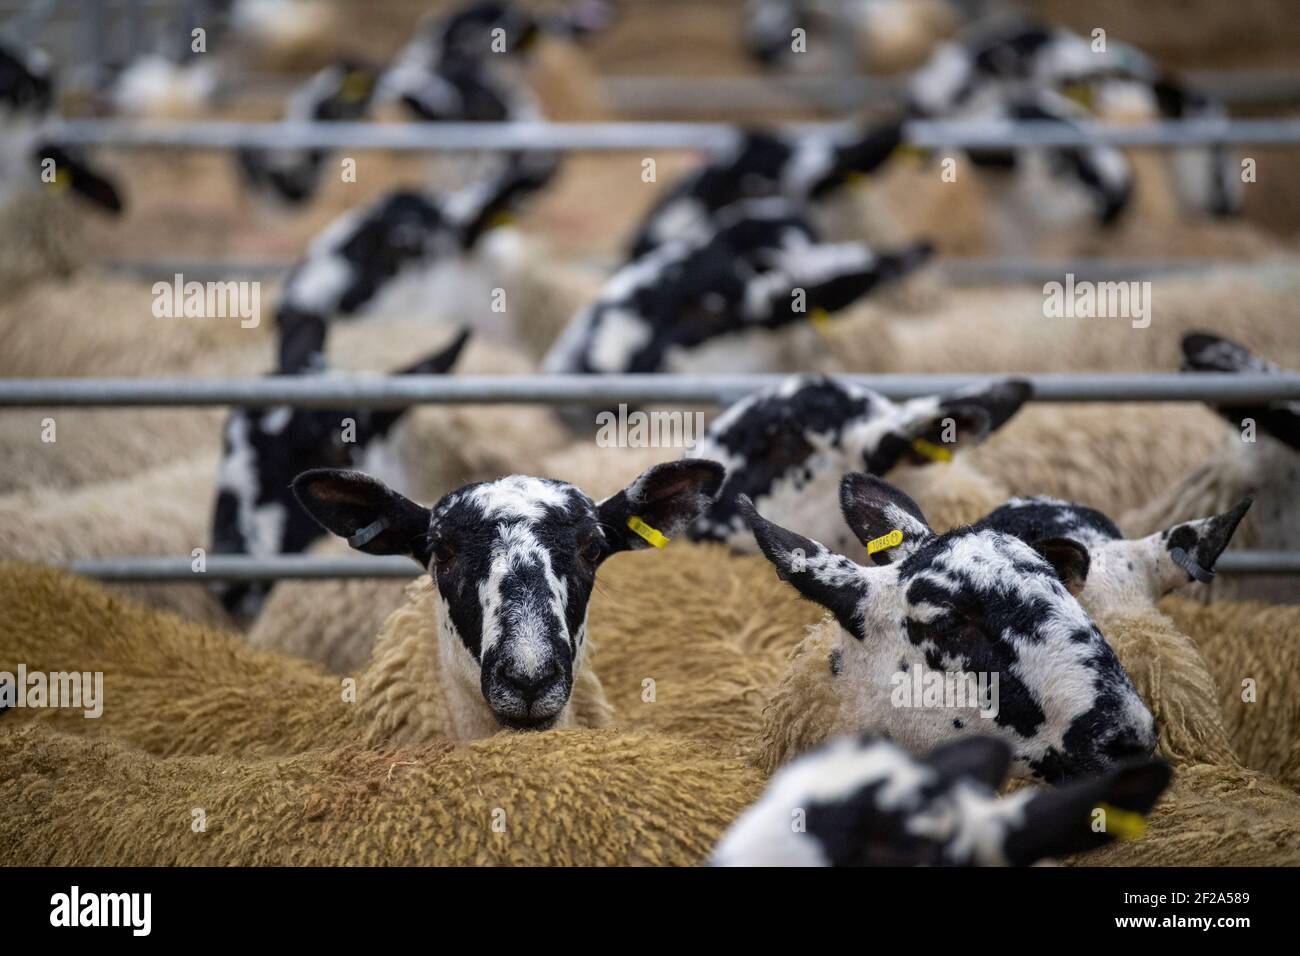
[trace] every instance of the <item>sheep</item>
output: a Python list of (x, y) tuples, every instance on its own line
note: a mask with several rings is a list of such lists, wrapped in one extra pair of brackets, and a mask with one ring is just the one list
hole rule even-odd
[[(815, 64), (826, 58), (816, 53), (837, 47), (830, 37), (849, 29), (864, 69), (873, 73), (890, 73), (919, 65), (939, 39), (950, 36), (962, 18), (949, 0), (861, 0), (835, 4), (805, 0), (746, 0), (743, 11), (743, 38), (746, 52), (764, 68), (787, 67), (812, 59)], [(792, 57), (796, 28), (818, 38), (796, 57)], [(843, 63), (820, 63), (823, 70), (846, 67)]]
[(695, 240), (706, 238), (719, 211), (742, 200), (778, 195), (798, 204), (824, 199), (856, 177), (868, 176), (893, 156), (901, 145), (902, 123), (895, 122), (855, 130), (852, 136), (825, 137), (784, 135), (760, 130), (747, 130), (729, 151), (685, 175), (661, 195), (639, 224), (628, 250), (628, 261), (638, 259), (667, 242), (680, 239)]
[[(759, 772), (739, 759), (722, 759), (704, 744), (657, 735), (586, 729), (504, 734), (455, 746), (437, 743), (394, 749), (326, 748), (288, 757), (251, 759), (222, 755), (161, 759), (108, 739), (87, 739), (21, 725), (0, 731), (0, 833), (10, 863), (129, 865), (692, 865), (701, 863), (729, 822), (760, 794)], [(191, 831), (196, 805), (204, 811), (205, 833)], [(112, 779), (115, 799), (104, 801), (101, 785)]]
[(709, 370), (768, 370), (787, 360), (788, 336), (776, 335), (802, 320), (837, 312), (878, 285), (900, 278), (921, 265), (932, 252), (928, 243), (878, 255), (861, 243), (818, 245), (816, 232), (789, 201), (774, 197), (734, 204), (717, 218), (714, 231), (705, 240), (676, 240), (621, 268), (609, 281), (594, 304), (575, 318), (547, 354), (542, 367), (550, 372), (587, 373)]
[(115, 217), (121, 213), (124, 201), (112, 179), (94, 168), (82, 153), (51, 139), (48, 130), (56, 100), (55, 76), (50, 60), (41, 50), (0, 43), (0, 71), (5, 79), (0, 94), (0, 192), (0, 224), (8, 238), (0, 262), (0, 283), (8, 292), (40, 279), (71, 274), (84, 258), (86, 245), (82, 236), (85, 212), (92, 208)]
[[(1238, 540), (1247, 547), (1287, 550), (1300, 546), (1300, 514), (1295, 503), (1300, 483), (1300, 414), (1295, 403), (1282, 402), (1263, 407), (1228, 408), (1221, 411), (1231, 424), (1215, 453), (1145, 504), (1122, 517), (1121, 526), (1132, 535), (1147, 534), (1151, 529), (1187, 519), (1190, 515), (1215, 510), (1249, 493), (1260, 502), (1257, 511), (1245, 521)], [(1234, 341), (1208, 334), (1192, 333), (1183, 340), (1187, 368), (1199, 371), (1223, 371), (1278, 372), (1280, 367), (1262, 360)], [(1278, 575), (1214, 582), (1203, 598), (1251, 598), (1288, 602), (1297, 601), (1293, 579)]]
[[(265, 687), (229, 711), (232, 720), (223, 728), (207, 726), (197, 714), (190, 733), (152, 722), (160, 687), (152, 681), (128, 681), (107, 693), (144, 696), (128, 708), (106, 712), (103, 726), (159, 753), (202, 753), (215, 745), (227, 752), (286, 752), (334, 739), (393, 745), (484, 737), (504, 727), (601, 726), (610, 716), (595, 673), (584, 665), (587, 606), (597, 567), (613, 553), (648, 548), (653, 534), (676, 535), (711, 501), (723, 477), (716, 463), (680, 461), (661, 464), (598, 505), (571, 485), (518, 475), (465, 487), (444, 497), (432, 510), (422, 508), (359, 472), (309, 470), (294, 481), (295, 494), (312, 516), (363, 552), (408, 554), (434, 575), (412, 588), (409, 601), (389, 617), (357, 689), (358, 710), (340, 706), (336, 681), (301, 661), (269, 676)], [(172, 673), (171, 655), (195, 652), (191, 664), (213, 676), (214, 684), (183, 689), (195, 672), (188, 666), (164, 692), (203, 711), (201, 701), (225, 679), (244, 681), (254, 669), (284, 659), (216, 635), (212, 662), (192, 646), (204, 634), (186, 625), (153, 619), (138, 608), (129, 613), (101, 592), (85, 587), (73, 602), (109, 635), (149, 624), (152, 647), (136, 660), (114, 664), (102, 657), (91, 670)], [(15, 659), (43, 658), (54, 650), (56, 621), (22, 621), (14, 625)], [(273, 695), (282, 697), (272, 720), (262, 709)], [(59, 582), (56, 576), (32, 587), (45, 594)], [(15, 571), (14, 580), (41, 573)], [(112, 657), (111, 642), (98, 650)], [(41, 616), (39, 597), (30, 612)]]
[[(413, 192), (394, 192), (363, 211), (353, 211), (337, 220), (314, 240), (306, 257), (289, 273), (275, 312), (281, 335), (280, 366), (294, 366), (304, 338), (310, 343), (319, 338), (321, 324), (361, 314), (393, 310), (414, 294), (426, 295), (432, 283), (450, 278), (436, 269), (440, 260), (465, 254), (524, 197), (543, 186), (554, 173), (557, 163), (553, 156), (514, 155), (494, 177), (440, 200)], [(477, 307), (460, 305), (480, 320), (489, 314), (490, 294), (484, 287)]]
[[(211, 553), (263, 556), (300, 552), (323, 534), (320, 529), (293, 501), (289, 486), (294, 476), (312, 468), (333, 465), (366, 465), (403, 490), (410, 490), (405, 474), (401, 474), (402, 450), (396, 446), (402, 431), (396, 428), (410, 407), (380, 411), (297, 409), (290, 406), (233, 409), (226, 421), (212, 520)], [(255, 617), (271, 585), (267, 582), (214, 582), (212, 589), (228, 612), (244, 620)], [(444, 374), (450, 371), (469, 337), (464, 331), (448, 347), (401, 370), (398, 374)], [(303, 347), (296, 368), (278, 370), (282, 373), (303, 372), (319, 367), (324, 339)]]
[[(822, 376), (797, 376), (734, 403), (711, 423), (702, 439), (691, 448), (690, 455), (717, 460), (727, 468), (728, 477), (717, 502), (691, 529), (692, 539), (725, 541), (735, 550), (755, 550), (754, 539), (741, 519), (737, 498), (743, 492), (766, 518), (816, 540), (841, 554), (858, 544), (836, 514), (824, 508), (847, 471), (864, 470), (883, 477), (899, 466), (951, 460), (954, 452), (946, 443), (978, 443), (1013, 417), (1032, 393), (1028, 382), (1013, 380), (897, 404), (870, 390)], [(968, 523), (955, 519), (943, 525)]]
[[(286, 107), (286, 119), (306, 122), (355, 121), (365, 116), (379, 75), (370, 65), (358, 61), (343, 60), (319, 71), (291, 96)], [(245, 147), (236, 152), (238, 164), (250, 188), (288, 205), (300, 205), (315, 194), (328, 153), (323, 150), (261, 150)]]
[(1123, 538), (1116, 524), (1101, 511), (1077, 504), (1044, 497), (1010, 500), (974, 524), (978, 528), (988, 528), (1014, 535), (1031, 544), (1052, 539), (1068, 539), (1083, 545), (1088, 551), (1088, 569), (1077, 595), (1082, 606), (1094, 616), (1132, 610), (1149, 611), (1166, 594), (1190, 582), (1208, 582), (1215, 577), (1214, 566), (1253, 502), (1247, 497), (1226, 513), (1180, 523), (1134, 541)]
[[(935, 535), (912, 500), (877, 477), (850, 472), (841, 482), (841, 503), (845, 519), (881, 568), (867, 568), (763, 518), (743, 496), (740, 507), (766, 558), (797, 592), (831, 612), (793, 652), (787, 673), (771, 695), (757, 749), (759, 765), (769, 773), (792, 756), (838, 733), (880, 731), (915, 752), (967, 732), (989, 717), (988, 731), (1012, 744), (1018, 774), (1056, 781), (1105, 769), (1122, 757), (1150, 755), (1156, 742), (1152, 717), (1102, 634), (1062, 583), (1086, 574), (1087, 550), (1073, 542), (1051, 542), (1039, 551), (1015, 537), (987, 529), (966, 528)], [(911, 686), (946, 670), (964, 676), (956, 706), (923, 707), (911, 701)], [(972, 687), (976, 674), (998, 675), (1006, 690)]]
[[(1040, 860), (1091, 850), (1115, 840), (1137, 839), (1146, 830), (1142, 817), (1150, 812), (1171, 779), (1170, 767), (1161, 760), (1139, 761), (1049, 790), (1022, 789), (1000, 800), (995, 793), (1010, 769), (1012, 749), (997, 737), (964, 737), (917, 757), (889, 741), (867, 735), (857, 738), (841, 738), (784, 766), (772, 778), (759, 802), (746, 810), (722, 837), (708, 861), (715, 866), (985, 866), (1030, 865)], [(1106, 825), (1097, 830), (1098, 808)]]

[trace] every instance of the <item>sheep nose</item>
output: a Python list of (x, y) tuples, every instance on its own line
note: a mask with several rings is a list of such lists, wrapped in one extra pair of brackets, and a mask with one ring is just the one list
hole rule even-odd
[(520, 669), (510, 660), (503, 664), (500, 674), (502, 680), (517, 693), (527, 703), (531, 703), (543, 694), (553, 684), (559, 675), (559, 666), (553, 661), (549, 662), (541, 667), (536, 673), (527, 673)]

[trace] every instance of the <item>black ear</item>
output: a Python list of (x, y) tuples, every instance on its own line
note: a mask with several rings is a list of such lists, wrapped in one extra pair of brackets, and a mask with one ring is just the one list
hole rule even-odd
[(726, 476), (722, 464), (706, 459), (684, 458), (651, 467), (624, 489), (599, 503), (598, 509), (606, 540), (608, 554), (622, 551), (664, 546), (669, 539), (683, 532), (712, 505)]
[(472, 197), (471, 206), (461, 224), (462, 248), (471, 249), (485, 232), (509, 219), (515, 209), (526, 197), (542, 188), (554, 177), (561, 164), (560, 154), (545, 152), (527, 152), (510, 154), (503, 169), (492, 181), (464, 194)]
[(937, 771), (941, 779), (953, 782), (965, 778), (973, 779), (995, 791), (1002, 785), (1010, 769), (1012, 754), (1010, 746), (998, 738), (982, 734), (962, 738), (937, 746), (925, 758), (925, 763)]
[(834, 553), (820, 543), (770, 522), (758, 513), (749, 497), (742, 494), (737, 497), (737, 508), (751, 530), (763, 554), (776, 567), (778, 577), (790, 584), (804, 597), (824, 607), (834, 615), (844, 629), (861, 641), (866, 635), (865, 625), (860, 612), (862, 602), (869, 590), (863, 569), (850, 559)]
[(1184, 358), (1183, 369), (1187, 371), (1200, 371), (1232, 373), (1237, 372), (1279, 372), (1278, 367), (1261, 359), (1240, 343), (1211, 333), (1193, 332), (1184, 336), (1182, 343)]
[(831, 170), (813, 187), (812, 196), (818, 198), (856, 176), (869, 175), (885, 162), (902, 142), (902, 125), (899, 121), (869, 128), (855, 139), (835, 146)]
[(984, 423), (984, 430), (972, 433), (974, 440), (981, 440), (1010, 420), (1033, 395), (1032, 383), (1022, 379), (1006, 379), (957, 391), (944, 396), (940, 400), (940, 410), (955, 415), (970, 414), (977, 410), (984, 414), (975, 416)]
[(888, 564), (911, 553), (933, 534), (919, 507), (908, 495), (877, 476), (854, 472), (843, 475), (840, 487), (840, 505), (846, 522), (855, 535), (868, 549), (868, 558), (877, 564)]
[(289, 307), (282, 307), (277, 310), (276, 322), (278, 340), (277, 373), (284, 375), (299, 374), (323, 369), (325, 365), (324, 353), (327, 330), (327, 322), (321, 316)]
[(430, 510), (389, 489), (386, 485), (358, 471), (330, 469), (315, 469), (300, 474), (292, 483), (293, 492), (304, 510), (327, 531), (346, 539), (351, 547), (370, 554), (408, 556), (424, 567), (428, 566), (430, 558), (426, 536), (429, 530)]
[(1162, 535), (1162, 542), (1172, 561), (1186, 572), (1190, 579), (1207, 582), (1213, 579), (1215, 563), (1227, 546), (1240, 522), (1254, 500), (1248, 496), (1229, 511), (1212, 517), (1182, 523), (1171, 528)]
[(1145, 830), (1144, 816), (1150, 812), (1172, 778), (1171, 767), (1162, 760), (1150, 759), (1123, 765), (1102, 776), (1071, 783), (1037, 793), (1024, 804), (1019, 815), (1020, 823), (1009, 826), (1004, 846), (1005, 857), (1013, 865), (1028, 865), (1042, 859), (1091, 850), (1116, 840), (1138, 839)]
[(38, 160), (42, 163), (46, 160), (53, 160), (56, 174), (59, 178), (66, 177), (68, 185), (75, 194), (116, 215), (122, 211), (123, 205), (118, 189), (110, 179), (97, 173), (80, 156), (60, 146), (52, 144), (43, 144), (37, 151)]
[(470, 330), (466, 328), (459, 333), (452, 343), (440, 351), (424, 358), (418, 362), (399, 370), (396, 374), (405, 375), (444, 374), (450, 371), (457, 361), (469, 339), (471, 334)]
[[(453, 342), (444, 349), (394, 373), (404, 375), (445, 374), (452, 368), (470, 337), (470, 331), (466, 329), (461, 331)], [(410, 410), (410, 406), (392, 409), (378, 410), (371, 413), (369, 421), (368, 436), (385, 436), (401, 418)]]
[(1033, 542), (1032, 546), (1054, 567), (1058, 576), (1070, 593), (1076, 595), (1081, 592), (1086, 582), (1090, 564), (1089, 553), (1083, 545), (1071, 539), (1065, 538), (1047, 538)]

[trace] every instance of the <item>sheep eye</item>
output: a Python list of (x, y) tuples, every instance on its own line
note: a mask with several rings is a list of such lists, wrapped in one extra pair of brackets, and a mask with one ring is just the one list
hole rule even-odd
[(454, 560), (457, 554), (455, 547), (449, 543), (443, 540), (438, 540), (434, 545), (432, 552), (435, 562), (441, 566), (445, 566)]
[(600, 558), (603, 550), (601, 541), (597, 537), (593, 535), (582, 545), (580, 553), (583, 559), (589, 563), (595, 564)]

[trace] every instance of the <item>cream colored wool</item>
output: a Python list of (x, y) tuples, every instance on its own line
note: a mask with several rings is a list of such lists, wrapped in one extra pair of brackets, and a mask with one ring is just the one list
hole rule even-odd
[[(411, 746), (482, 736), (467, 732), (468, 717), (442, 675), (436, 630), (436, 607), (427, 577), (409, 586), (409, 602), (389, 617), (378, 639), (371, 663), (355, 681), (354, 702), (347, 699), (350, 685), (312, 664), (250, 647), (231, 633), (197, 626), (116, 598), (97, 585), (56, 570), (24, 565), (0, 564), (0, 605), (8, 611), (0, 628), (0, 657), (10, 671), (21, 662), (31, 671), (98, 671), (104, 674), (103, 716), (87, 721), (80, 711), (18, 708), (4, 715), (7, 722), (45, 722), (65, 732), (112, 736), (148, 752), (163, 755), (229, 754), (236, 755), (290, 754), (317, 748), (363, 744), (370, 747)], [(559, 726), (604, 726), (612, 714), (594, 671), (586, 666), (575, 678), (573, 696)]]
[(1294, 258), (1280, 257), (1246, 269), (1211, 270), (1196, 276), (1168, 276), (1152, 278), (1151, 326), (1133, 329), (1131, 320), (1120, 318), (1045, 318), (1043, 313), (1045, 297), (1041, 287), (954, 288), (936, 308), (902, 320), (864, 304), (828, 326), (825, 339), (836, 356), (835, 370), (858, 372), (946, 373), (1109, 372), (1176, 372), (1181, 360), (1181, 338), (1190, 331), (1207, 330), (1247, 342), (1253, 350), (1286, 367), (1300, 367), (1300, 344), (1293, 332), (1300, 320), (1300, 280)]
[[(762, 780), (755, 769), (742, 761), (723, 758), (704, 744), (657, 735), (591, 730), (508, 733), (466, 744), (368, 750), (346, 747), (263, 760), (221, 756), (157, 759), (111, 740), (92, 740), (25, 726), (0, 730), (0, 839), (10, 865), (692, 865), (703, 861), (730, 822), (761, 794)], [(205, 810), (206, 833), (191, 830), (195, 806)]]
[[(183, 460), (128, 477), (70, 489), (56, 487), (18, 492), (0, 497), (0, 561), (64, 562), (72, 559), (167, 555), (189, 559), (194, 548), (207, 548), (216, 468), (215, 459), (205, 456), (195, 459)], [(178, 614), (191, 621), (228, 626), (230, 618), (202, 584), (137, 583), (112, 585), (113, 592)]]
[(25, 286), (67, 278), (85, 263), (88, 249), (82, 234), (83, 217), (95, 215), (82, 200), (44, 188), (23, 191), (0, 206), (0, 234), (7, 238), (0, 248), (0, 288), (8, 297)]
[(1246, 602), (1216, 601), (1207, 605), (1195, 600), (1190, 592), (1185, 596), (1164, 598), (1160, 606), (1194, 642), (1216, 681), (1225, 727), (1244, 766), (1275, 776), (1294, 789), (1300, 789), (1300, 767), (1294, 763), (1295, 748), (1300, 742), (1300, 607)]

